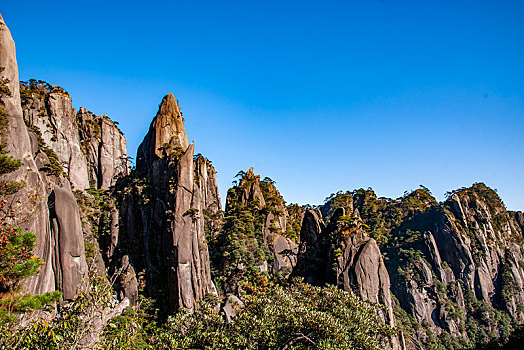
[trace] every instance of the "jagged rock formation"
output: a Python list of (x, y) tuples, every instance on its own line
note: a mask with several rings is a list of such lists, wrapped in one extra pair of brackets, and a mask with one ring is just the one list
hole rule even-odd
[[(258, 266), (262, 270), (269, 270), (273, 273), (277, 273), (283, 276), (288, 276), (296, 264), (297, 244), (292, 240), (290, 232), (292, 229), (288, 223), (289, 214), (284, 201), (271, 179), (267, 178), (261, 181), (259, 175), (255, 175), (252, 167), (246, 172), (239, 172), (241, 178), (237, 186), (231, 188), (228, 192), (226, 204), (226, 216), (242, 216), (242, 211), (247, 211), (253, 218), (253, 233), (242, 232), (248, 236), (254, 235), (254, 245), (269, 252), (269, 256), (253, 252), (257, 257), (253, 260), (246, 256), (235, 257), (230, 263), (242, 269), (248, 266)], [(230, 231), (234, 231), (239, 228), (230, 227)], [(228, 241), (234, 245), (235, 241)], [(223, 233), (228, 236), (228, 231)], [(238, 252), (241, 256), (244, 252)], [(232, 238), (235, 240), (243, 238)], [(255, 248), (246, 250), (257, 250)]]
[[(443, 339), (451, 344), (469, 340), (474, 343), (496, 337), (508, 331), (510, 319), (522, 324), (523, 270), (519, 263), (522, 259), (522, 229), (518, 220), (520, 214), (507, 211), (495, 192), (479, 182), (470, 188), (457, 190), (442, 204), (437, 203), (426, 189), (418, 189), (396, 200), (377, 198), (371, 190), (358, 190), (334, 195), (321, 209), (324, 214), (333, 216), (336, 208), (341, 207), (348, 211), (359, 214), (365, 224), (369, 225), (368, 233), (379, 243), (380, 249), (386, 257), (385, 262), (391, 281), (391, 290), (399, 302), (398, 306), (408, 314), (401, 322), (412, 346), (427, 346)], [(414, 328), (405, 324), (422, 324), (420, 328)]]
[[(21, 101), (24, 119), (28, 129), (36, 166), (47, 185), (51, 238), (44, 241), (52, 250), (44, 250), (40, 256), (46, 261), (53, 262), (54, 280), (49, 278), (53, 275), (49, 272), (35, 283), (40, 286), (49, 283), (61, 291), (66, 299), (72, 299), (76, 293), (78, 286), (87, 283), (87, 271), (84, 239), (90, 247), (89, 252), (99, 274), (105, 275), (106, 269), (98, 241), (93, 234), (93, 230), (102, 242), (106, 238), (103, 233), (109, 228), (112, 240), (117, 240), (119, 217), (112, 198), (106, 197), (106, 204), (99, 200), (97, 212), (86, 213), (93, 205), (91, 196), (77, 191), (99, 189), (106, 190), (115, 184), (117, 179), (128, 175), (130, 170), (126, 147), (126, 139), (116, 125), (106, 115), (96, 116), (82, 107), (78, 113), (72, 108), (71, 99), (68, 93), (61, 88), (42, 81), (31, 80), (20, 85)], [(55, 196), (58, 191), (53, 184), (58, 181), (70, 195)], [(76, 190), (77, 199), (83, 203), (80, 214), (70, 187)], [(64, 207), (62, 203), (68, 203), (66, 214), (59, 215), (55, 208)], [(111, 254), (116, 241), (103, 247)], [(135, 303), (137, 299), (136, 293), (129, 293), (130, 302)], [(124, 266), (123, 273), (130, 273), (130, 269)], [(42, 230), (32, 231), (39, 235)], [(50, 270), (47, 264), (44, 271)]]
[(194, 144), (188, 144), (187, 137), (183, 125), (183, 119), (177, 102), (173, 94), (167, 94), (164, 98), (148, 132), (138, 150), (137, 159), (137, 169), (133, 178), (124, 179), (121, 185), (125, 194), (121, 200), (120, 214), (124, 218), (119, 235), (117, 249), (122, 253), (129, 254), (129, 260), (149, 295), (156, 297), (164, 296), (169, 302), (169, 307), (172, 311), (182, 307), (192, 309), (207, 293), (216, 293), (210, 274), (209, 256), (205, 231), (213, 227), (208, 218), (219, 211), (221, 207), (215, 171), (211, 163), (201, 156), (194, 157)]
[(60, 87), (51, 85), (41, 81), (31, 80), (21, 85), (22, 104), (25, 122), (35, 133), (39, 133), (41, 146), (52, 150), (57, 157), (56, 162), (61, 167), (75, 189), (84, 190), (91, 187), (106, 189), (115, 184), (118, 178), (129, 174), (130, 168), (126, 146), (127, 141), (116, 125), (105, 115), (97, 116), (81, 107), (78, 113), (72, 107), (70, 95)]
[(500, 302), (512, 317), (520, 321), (524, 321), (524, 310), (517, 305), (524, 305), (524, 272), (518, 262), (524, 261), (521, 247), (524, 240), (520, 226), (512, 214), (507, 212), (504, 205), (495, 193), (481, 184), (476, 184), (473, 188), (460, 191), (452, 195), (444, 204), (444, 210), (440, 217), (441, 221), (434, 231), (436, 244), (442, 258), (447, 261), (454, 275), (465, 283), (468, 288), (474, 291), (476, 298), (488, 302)]
[[(495, 192), (481, 183), (453, 192), (445, 202), (439, 204), (424, 187), (397, 199), (378, 198), (370, 189), (335, 194), (324, 206), (315, 209), (286, 205), (271, 179), (262, 180), (250, 168), (227, 194), (226, 217), (222, 216), (216, 173), (210, 161), (200, 155), (194, 155), (194, 144), (189, 144), (180, 107), (172, 94), (166, 95), (138, 151), (136, 172), (130, 173), (125, 137), (107, 116), (97, 116), (83, 108), (75, 112), (69, 94), (60, 87), (33, 80), (19, 85), (14, 42), (0, 15), (0, 75), (9, 95), (2, 98), (2, 108), (6, 111), (1, 136), (10, 154), (24, 164), (7, 179), (25, 185), (14, 197), (14, 210), (24, 219), (16, 224), (36, 234), (38, 245), (35, 252), (45, 263), (38, 274), (24, 282), (24, 292), (38, 294), (59, 289), (68, 301), (86, 286), (87, 258), (94, 257), (99, 274), (116, 273), (117, 293), (123, 302), (120, 307), (137, 304), (139, 290), (168, 304), (170, 312), (182, 307), (191, 309), (208, 293), (217, 293), (212, 281), (208, 241), (212, 243), (216, 273), (229, 279), (220, 291), (236, 293), (240, 287), (236, 283), (248, 269), (254, 268), (286, 278), (291, 274), (300, 275), (310, 284), (329, 283), (356, 294), (365, 300), (383, 305), (382, 317), (389, 325), (400, 325), (408, 347), (423, 348), (438, 344), (461, 344), (482, 342), (506, 333), (510, 323), (524, 323), (524, 213), (507, 211)], [(230, 322), (240, 298), (228, 297), (224, 310)], [(391, 346), (396, 349), (403, 343), (401, 336), (392, 340)]]
[(127, 152), (127, 141), (123, 134), (113, 121), (104, 115), (97, 116), (88, 111), (84, 108), (80, 108), (76, 118), (79, 125), (80, 137), (82, 149), (87, 158), (88, 164), (90, 184), (94, 183), (96, 188), (107, 189), (115, 184), (118, 178), (128, 175), (131, 169)]
[(56, 260), (54, 262), (56, 283), (58, 290), (62, 291), (64, 299), (72, 300), (78, 291), (78, 286), (82, 285), (83, 279), (87, 277), (88, 270), (85, 255), (84, 241), (82, 233), (81, 223), (76, 200), (69, 187), (65, 189), (55, 186), (50, 198), (54, 201), (50, 202), (51, 226), (51, 232), (53, 239), (55, 254), (53, 255)]
[(26, 280), (23, 286), (24, 292), (36, 294), (52, 291), (58, 288), (62, 291), (66, 300), (71, 298), (85, 285), (82, 279), (87, 271), (85, 258), (82, 232), (77, 207), (67, 179), (61, 173), (51, 172), (43, 165), (50, 164), (49, 154), (43, 150), (36, 134), (27, 128), (24, 122), (14, 42), (8, 29), (0, 15), (0, 65), (3, 69), (1, 74), (11, 95), (2, 99), (6, 115), (6, 123), (2, 141), (7, 144), (9, 155), (23, 162), (23, 166), (16, 171), (7, 175), (8, 180), (22, 183), (24, 187), (14, 195), (13, 201), (17, 205), (12, 209), (17, 213), (17, 217), (26, 219), (16, 223), (36, 235), (38, 244), (34, 253), (46, 263), (37, 275)]
[(39, 130), (44, 143), (48, 147), (56, 154), (65, 174), (70, 179), (71, 183), (75, 188), (82, 189), (89, 188), (89, 184), (87, 164), (85, 157), (81, 150), (75, 113), (72, 107), (70, 95), (61, 89), (51, 87), (47, 89), (41, 84), (33, 89), (29, 86), (21, 86), (22, 103), (26, 125), (30, 126), (35, 130)]
[[(336, 285), (341, 289), (354, 292), (364, 300), (383, 305), (385, 310), (380, 315), (390, 326), (395, 327), (396, 323), (393, 311), (393, 302), (390, 290), (390, 279), (376, 241), (368, 236), (363, 229), (362, 220), (353, 211), (353, 215), (346, 215), (344, 207), (339, 207), (333, 213), (327, 226), (325, 225), (319, 212), (315, 210), (308, 210), (305, 214), (301, 232), (301, 240), (296, 274), (304, 276), (306, 282), (319, 285), (326, 283)], [(393, 337), (391, 345), (394, 349), (400, 348), (399, 338)]]

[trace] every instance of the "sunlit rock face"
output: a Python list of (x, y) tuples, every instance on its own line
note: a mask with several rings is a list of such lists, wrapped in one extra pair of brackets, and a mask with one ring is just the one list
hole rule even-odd
[(59, 87), (50, 85), (44, 82), (31, 81), (21, 85), (22, 101), (24, 120), (31, 130), (39, 134), (41, 146), (52, 149), (74, 189), (101, 188), (106, 190), (115, 184), (117, 179), (129, 174), (130, 168), (127, 152), (127, 142), (123, 134), (112, 120), (104, 115), (97, 116), (81, 107), (78, 113), (73, 109), (69, 94)]
[(157, 113), (144, 140), (138, 149), (136, 179), (125, 188), (120, 212), (125, 221), (121, 223), (120, 237), (121, 245), (131, 242), (135, 247), (129, 254), (129, 259), (146, 291), (151, 296), (166, 296), (171, 311), (182, 307), (192, 309), (207, 293), (217, 293), (211, 279), (208, 248), (206, 240), (206, 216), (217, 212), (221, 207), (216, 177), (216, 172), (210, 162), (203, 157), (194, 155), (194, 144), (188, 142), (180, 109), (174, 95), (170, 94), (164, 97)]
[(87, 162), (88, 175), (90, 187), (100, 188), (106, 190), (115, 185), (117, 180), (128, 175), (131, 169), (127, 152), (127, 141), (122, 132), (118, 127), (115, 122), (105, 115), (101, 115), (97, 116), (81, 107), (76, 116), (76, 120), (78, 125), (80, 138), (80, 146), (86, 158)]
[[(35, 254), (45, 262), (37, 275), (24, 280), (23, 291), (34, 295), (59, 289), (63, 294), (64, 299), (72, 299), (85, 285), (87, 270), (84, 249), (84, 242), (77, 204), (71, 190), (70, 182), (64, 169), (58, 166), (53, 171), (50, 167), (54, 153), (50, 153), (35, 123), (26, 125), (20, 92), (15, 46), (9, 30), (0, 15), (0, 57), (1, 77), (9, 91), (8, 95), (1, 99), (6, 115), (6, 127), (2, 142), (6, 144), (9, 155), (22, 161), (23, 165), (16, 171), (7, 175), (7, 180), (19, 182), (25, 186), (12, 197), (16, 224), (35, 234), (37, 244)], [(70, 108), (70, 101), (64, 96), (51, 96), (51, 103), (55, 111), (60, 111), (61, 116), (55, 115), (57, 124), (66, 125), (74, 115)], [(80, 153), (75, 154), (81, 158), (71, 159), (73, 153), (68, 153), (72, 178), (80, 184), (83, 180), (80, 169), (85, 169), (85, 164)], [(57, 151), (61, 151), (63, 145), (68, 144), (66, 138), (56, 143)]]

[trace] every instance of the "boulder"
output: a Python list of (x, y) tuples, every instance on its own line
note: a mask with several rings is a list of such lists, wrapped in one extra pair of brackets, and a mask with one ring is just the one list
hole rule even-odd
[(234, 295), (230, 295), (227, 299), (225, 305), (223, 306), (223, 310), (226, 316), (226, 320), (228, 323), (233, 322), (235, 316), (237, 315), (241, 308), (243, 308), (244, 304), (238, 297)]

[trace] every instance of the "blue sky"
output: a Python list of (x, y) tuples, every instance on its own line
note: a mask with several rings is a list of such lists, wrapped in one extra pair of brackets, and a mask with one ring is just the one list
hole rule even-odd
[(84, 106), (97, 114), (106, 114), (118, 121), (128, 140), (129, 154), (134, 156), (164, 94), (173, 92), (181, 104), (189, 138), (195, 141), (196, 149), (212, 160), (217, 170), (221, 194), (225, 194), (237, 172), (255, 166), (255, 172), (271, 177), (288, 202), (319, 204), (333, 191), (372, 187), (379, 196), (397, 197), (423, 183), (442, 201), (444, 192), (480, 181), (497, 190), (509, 209), (524, 210), (524, 3), (520, 1), (316, 1), (112, 1), (25, 1), (3, 1), (0, 10), (16, 41), (20, 77), (42, 79), (62, 86), (71, 93), (75, 107)]

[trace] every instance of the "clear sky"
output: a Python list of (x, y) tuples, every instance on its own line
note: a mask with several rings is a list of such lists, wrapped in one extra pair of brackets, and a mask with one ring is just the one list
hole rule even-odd
[(524, 210), (524, 1), (470, 1), (452, 0), (430, 1), (375, 0), (341, 1), (97, 1), (18, 1), (1, 1), (0, 10), (16, 41), (21, 80), (36, 78), (60, 85), (71, 93), (74, 107), (84, 106), (97, 114), (106, 114), (118, 121), (128, 140), (129, 154), (134, 156), (164, 94), (172, 92), (181, 103), (189, 139), (195, 141), (196, 149), (212, 160), (217, 170), (221, 194), (225, 194), (237, 172), (254, 166), (255, 172), (273, 178), (287, 202), (319, 204), (333, 191), (372, 187), (379, 196), (397, 197), (423, 183), (441, 201), (445, 192), (480, 181), (497, 190), (509, 209)]

